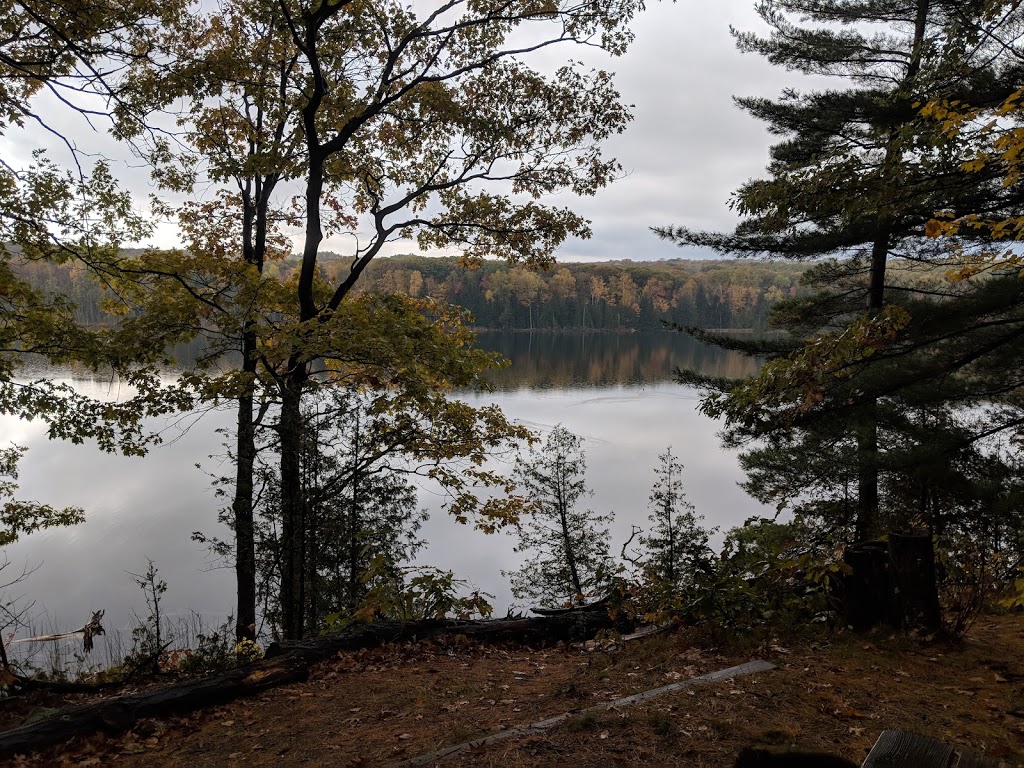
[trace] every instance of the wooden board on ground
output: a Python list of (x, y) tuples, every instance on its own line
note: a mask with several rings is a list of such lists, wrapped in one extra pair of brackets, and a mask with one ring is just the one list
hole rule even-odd
[(447, 747), (437, 751), (393, 764), (390, 768), (411, 768), (415, 766), (433, 765), (457, 754), (510, 739), (543, 732), (564, 722), (571, 717), (576, 717), (629, 705), (665, 694), (682, 690), (690, 686), (709, 683), (732, 678), (742, 675), (771, 670), (776, 666), (760, 659), (750, 662), (611, 701), (602, 703), (588, 708), (574, 710), (525, 726), (506, 730), (478, 739)]
[(879, 737), (871, 751), (863, 763), (861, 768), (1009, 768), (1008, 764), (997, 761), (980, 754), (968, 752), (958, 755), (952, 746), (918, 734), (886, 729)]

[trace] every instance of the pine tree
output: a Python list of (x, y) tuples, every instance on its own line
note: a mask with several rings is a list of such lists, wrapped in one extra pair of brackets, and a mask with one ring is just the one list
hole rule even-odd
[[(794, 259), (834, 258), (807, 272), (808, 296), (781, 305), (774, 316), (775, 325), (793, 332), (777, 343), (726, 341), (728, 345), (775, 359), (756, 382), (708, 404), (708, 412), (726, 415), (735, 441), (808, 426), (821, 416), (855, 443), (856, 538), (864, 540), (880, 533), (879, 476), (885, 464), (884, 420), (898, 414), (892, 379), (929, 340), (942, 339), (940, 305), (959, 300), (967, 289), (932, 279), (939, 264), (947, 268), (950, 251), (925, 236), (925, 226), (936, 210), (1008, 212), (1020, 208), (1021, 190), (1003, 186), (996, 173), (973, 173), (963, 167), (965, 147), (942, 136), (936, 124), (920, 117), (918, 106), (941, 96), (992, 104), (1015, 90), (1021, 74), (1021, 58), (1006, 55), (998, 33), (1019, 23), (1020, 11), (990, 18), (988, 4), (925, 0), (908, 3), (897, 0), (765, 0), (757, 8), (772, 31), (768, 37), (734, 32), (741, 51), (763, 54), (771, 62), (803, 73), (840, 77), (846, 87), (807, 93), (787, 90), (780, 99), (741, 98), (736, 101), (783, 139), (773, 147), (767, 178), (748, 182), (736, 192), (733, 204), (745, 217), (733, 233), (721, 234), (666, 227), (658, 233), (681, 244), (709, 247), (724, 253)], [(900, 378), (903, 388), (933, 386), (942, 372), (919, 357)], [(806, 26), (792, 22), (789, 15), (799, 15)]]
[(696, 515), (694, 506), (686, 499), (681, 478), (683, 466), (669, 448), (658, 457), (660, 463), (655, 472), (657, 478), (649, 498), (650, 520), (653, 525), (649, 532), (640, 536), (640, 557), (636, 560), (641, 566), (647, 582), (663, 586), (672, 595), (677, 595), (683, 590), (694, 585), (699, 576), (712, 570), (714, 553), (709, 546), (709, 537), (714, 532), (700, 526), (701, 516)]
[[(327, 614), (349, 616), (359, 610), (376, 577), (398, 574), (401, 566), (409, 562), (424, 543), (417, 534), (427, 514), (418, 509), (416, 489), (403, 474), (403, 451), (381, 438), (390, 428), (380, 414), (373, 414), (373, 399), (352, 389), (320, 389), (305, 411), (303, 451), (300, 457), (304, 506), (302, 520), (308, 544), (304, 559), (303, 584), (305, 603), (304, 630), (312, 634), (324, 631)], [(281, 609), (278, 602), (282, 543), (280, 533), (280, 478), (273, 465), (261, 469), (263, 491), (259, 496), (256, 532), (258, 572), (269, 617), (279, 627)]]
[(579, 501), (589, 494), (584, 476), (586, 468), (582, 439), (557, 424), (541, 448), (531, 448), (529, 458), (519, 458), (514, 475), (527, 496), (535, 501), (535, 508), (521, 523), (516, 551), (528, 554), (528, 559), (518, 571), (502, 573), (511, 577), (512, 591), (517, 598), (538, 600), (545, 607), (583, 604), (607, 585), (612, 575), (613, 567), (609, 552), (609, 533), (606, 527), (612, 520), (612, 514), (600, 514), (578, 508)]

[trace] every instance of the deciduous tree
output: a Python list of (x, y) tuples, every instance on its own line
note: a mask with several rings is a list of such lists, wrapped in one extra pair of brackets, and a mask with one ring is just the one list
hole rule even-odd
[[(587, 222), (573, 212), (540, 204), (540, 198), (562, 189), (589, 195), (613, 179), (619, 164), (600, 155), (599, 142), (623, 129), (630, 118), (607, 73), (569, 62), (547, 76), (528, 66), (526, 55), (559, 44), (598, 46), (614, 54), (621, 53), (631, 37), (625, 26), (638, 6), (631, 0), (575, 0), (538, 5), (531, 0), (454, 1), (418, 9), (393, 2), (319, 4), (281, 0), (286, 25), (300, 58), (290, 85), (296, 93), (304, 151), (301, 263), (294, 293), (295, 323), (280, 335), (287, 355), (279, 373), (283, 558), (282, 612), (286, 635), (300, 637), (302, 606), (301, 560), (303, 549), (299, 455), (301, 404), (316, 358), (344, 358), (351, 332), (343, 306), (363, 271), (392, 237), (414, 237), (421, 247), (457, 247), (470, 262), (496, 256), (536, 265), (549, 263), (555, 247), (569, 235), (588, 236)], [(358, 232), (348, 271), (326, 295), (319, 296), (315, 287), (321, 242), (331, 232)]]

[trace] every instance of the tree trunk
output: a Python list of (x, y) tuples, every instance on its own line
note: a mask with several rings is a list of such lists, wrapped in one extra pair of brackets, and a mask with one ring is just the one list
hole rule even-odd
[(902, 629), (922, 629), (928, 632), (939, 632), (942, 627), (942, 617), (938, 594), (934, 550), (931, 536), (925, 533), (895, 534), (889, 536), (889, 551), (893, 568), (894, 586), (894, 615)]
[(571, 601), (574, 605), (582, 596), (583, 592), (572, 542), (567, 517), (568, 511), (561, 479), (557, 480), (556, 496), (562, 537), (566, 559), (574, 592)]
[(578, 642), (592, 638), (601, 630), (615, 629), (624, 632), (632, 631), (637, 624), (620, 612), (613, 620), (604, 604), (599, 607), (586, 606), (562, 611), (553, 615), (510, 619), (467, 621), (425, 620), (417, 621), (375, 621), (368, 624), (356, 624), (337, 634), (295, 641), (284, 640), (270, 645), (266, 652), (267, 659), (297, 652), (305, 654), (310, 663), (328, 658), (337, 652), (430, 638), (461, 635), (486, 642), (498, 642), (533, 645), (548, 645), (560, 642)]
[(293, 357), (290, 362), (291, 372), (282, 379), (281, 408), (278, 427), (280, 446), (281, 542), (282, 577), (280, 595), (283, 637), (287, 639), (301, 639), (304, 635), (305, 596), (304, 591), (305, 549), (305, 511), (301, 473), (301, 458), (303, 427), (301, 409), (302, 395), (308, 376), (306, 364)]
[(888, 542), (870, 541), (848, 546), (843, 558), (851, 567), (851, 573), (845, 578), (843, 590), (846, 619), (855, 631), (867, 631), (881, 624), (904, 630), (922, 629), (929, 632), (938, 632), (941, 628), (941, 613), (937, 589), (934, 553), (931, 536), (924, 534), (902, 534), (890, 533)]
[[(232, 505), (235, 539), (235, 568), (237, 595), (236, 614), (236, 638), (240, 641), (244, 639), (255, 639), (256, 609), (256, 573), (253, 508), (254, 481), (253, 477), (256, 454), (253, 387), (249, 384), (245, 393), (238, 398), (236, 449), (236, 472), (235, 491)], [(255, 377), (256, 332), (248, 331), (243, 336), (243, 372)]]
[(602, 629), (615, 629), (628, 633), (636, 626), (622, 615), (613, 621), (605, 610), (567, 611), (557, 616), (470, 622), (423, 621), (409, 622), (386, 621), (354, 625), (342, 633), (317, 639), (271, 644), (264, 660), (199, 680), (190, 680), (159, 689), (131, 695), (103, 698), (96, 702), (63, 710), (51, 717), (0, 734), (0, 758), (46, 748), (77, 736), (89, 736), (99, 732), (113, 733), (126, 730), (141, 718), (163, 718), (229, 702), (238, 698), (254, 695), (278, 685), (306, 680), (310, 666), (339, 652), (445, 635), (478, 638), (486, 642), (505, 642), (547, 645), (562, 641), (581, 641), (591, 638)]
[[(256, 420), (254, 416), (258, 345), (257, 322), (250, 318), (243, 324), (241, 340), (242, 367), (246, 389), (238, 398), (236, 446), (236, 478), (232, 509), (235, 536), (236, 610), (236, 638), (255, 640), (256, 612), (256, 569), (254, 527), (254, 471), (256, 455)], [(243, 186), (242, 239), (243, 260), (262, 276), (266, 256), (269, 201), (277, 182), (276, 173), (247, 180)]]
[(131, 695), (103, 698), (96, 702), (62, 710), (48, 718), (0, 733), (0, 758), (40, 750), (78, 736), (89, 737), (101, 732), (114, 733), (129, 729), (141, 718), (154, 717), (163, 718), (229, 702), (238, 698), (253, 695), (282, 684), (301, 681), (307, 678), (309, 664), (301, 654), (293, 654), (235, 669), (200, 680), (192, 680), (162, 688)]
[[(873, 400), (867, 404), (865, 417), (857, 427), (858, 493), (858, 514), (855, 528), (857, 542), (870, 541), (879, 534), (879, 490), (877, 401)], [(878, 226), (872, 246), (870, 271), (866, 302), (869, 315), (874, 316), (884, 308), (887, 261), (891, 245), (893, 218), (897, 214), (888, 200), (879, 201)], [(920, 71), (930, 0), (917, 0), (914, 35), (909, 63), (896, 97), (910, 98), (910, 87)], [(882, 180), (890, 179), (900, 172), (904, 155), (900, 131), (894, 128), (890, 131), (889, 139), (881, 169)]]
[(866, 542), (877, 538), (879, 525), (878, 516), (879, 501), (878, 438), (877, 403), (871, 402), (867, 407), (863, 420), (857, 427), (857, 469), (858, 489), (857, 516), (855, 524), (855, 542)]
[(349, 527), (349, 599), (348, 610), (355, 611), (359, 606), (361, 597), (360, 550), (360, 534), (361, 524), (360, 505), (362, 501), (360, 494), (361, 472), (360, 468), (361, 452), (360, 440), (361, 434), (360, 414), (357, 407), (352, 453), (353, 457), (353, 465), (351, 481), (352, 488)]

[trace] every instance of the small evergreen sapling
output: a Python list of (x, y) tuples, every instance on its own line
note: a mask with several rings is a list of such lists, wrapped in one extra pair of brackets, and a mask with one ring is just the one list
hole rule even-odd
[[(683, 466), (669, 446), (659, 457), (659, 464), (655, 471), (656, 479), (649, 498), (651, 529), (646, 533), (635, 527), (633, 535), (623, 548), (623, 557), (637, 567), (645, 583), (662, 609), (676, 603), (715, 571), (715, 554), (709, 546), (709, 538), (716, 530), (701, 527), (702, 516), (696, 514), (694, 506), (686, 499), (682, 481)], [(638, 540), (639, 548), (631, 555), (628, 550), (633, 540)]]
[(534, 501), (534, 509), (521, 523), (516, 551), (528, 553), (528, 559), (517, 572), (502, 572), (511, 578), (512, 593), (518, 598), (538, 601), (543, 606), (580, 605), (607, 587), (614, 570), (609, 553), (609, 533), (607, 527), (614, 516), (578, 508), (578, 502), (591, 492), (587, 489), (584, 477), (586, 466), (581, 438), (557, 424), (541, 448), (531, 448), (529, 458), (519, 458), (515, 471), (515, 477), (525, 495)]

